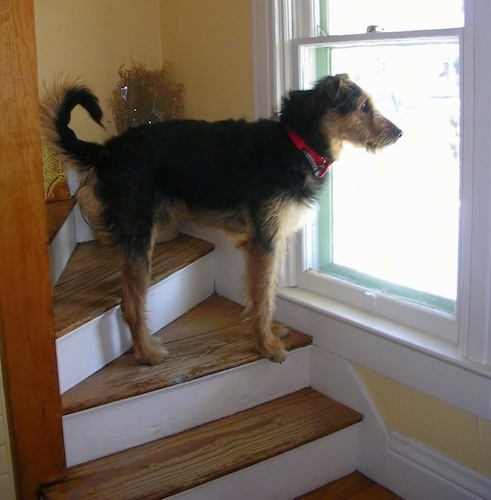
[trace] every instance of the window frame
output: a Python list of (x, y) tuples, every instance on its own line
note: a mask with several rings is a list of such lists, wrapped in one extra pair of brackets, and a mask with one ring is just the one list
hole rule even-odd
[[(455, 334), (450, 342), (440, 342), (425, 335), (425, 324), (411, 330), (393, 321), (377, 318), (358, 307), (346, 307), (340, 300), (324, 299), (319, 293), (298, 287), (298, 265), (306, 267), (300, 256), (309, 254), (311, 220), (305, 227), (292, 245), (282, 271), (279, 294), (280, 299), (297, 303), (328, 316), (336, 317), (361, 327), (370, 322), (372, 326), (365, 328), (381, 339), (399, 342), (418, 352), (432, 352), (450, 363), (491, 378), (491, 168), (491, 101), (488, 88), (491, 88), (491, 75), (487, 60), (491, 46), (491, 36), (488, 28), (491, 21), (491, 5), (483, 0), (465, 0), (465, 24), (462, 35), (462, 115), (461, 120), (463, 132), (461, 143), (462, 164), (461, 189), (462, 196), (459, 265), (459, 283), (456, 310)], [(252, 0), (254, 52), (255, 114), (257, 118), (272, 116), (283, 94), (295, 84), (291, 61), (294, 50), (294, 38), (300, 39), (312, 36), (311, 29), (315, 15), (315, 0)], [(292, 21), (296, 15), (301, 21), (293, 27)], [(418, 315), (418, 306), (413, 314)], [(375, 326), (383, 323), (384, 327)]]
[[(436, 309), (426, 305), (417, 303), (401, 297), (372, 290), (370, 286), (366, 286), (359, 282), (351, 281), (338, 273), (323, 273), (313, 270), (317, 268), (314, 256), (317, 248), (317, 225), (314, 219), (313, 226), (299, 234), (303, 241), (297, 251), (299, 257), (295, 272), (296, 286), (317, 293), (414, 328), (425, 333), (457, 344), (457, 327), (455, 314)], [(451, 28), (449, 29), (425, 30), (402, 32), (376, 32), (364, 34), (310, 37), (292, 39), (291, 49), (294, 88), (299, 88), (302, 80), (300, 57), (302, 47), (355, 45), (360, 42), (372, 42), (379, 43), (402, 42), (409, 40), (423, 40), (457, 38), (461, 48), (463, 41), (463, 28)], [(372, 284), (378, 280), (373, 277)], [(393, 289), (398, 285), (393, 284)]]

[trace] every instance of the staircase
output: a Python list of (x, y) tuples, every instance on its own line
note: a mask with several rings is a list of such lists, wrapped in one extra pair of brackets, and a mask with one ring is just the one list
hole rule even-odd
[(295, 498), (354, 471), (356, 467), (357, 436), (361, 415), (309, 387), (310, 355), (310, 337), (292, 330), (285, 341), (290, 356), (280, 365), (260, 358), (240, 320), (242, 307), (214, 293), (214, 246), (206, 241), (183, 234), (176, 241), (155, 245), (148, 308), (149, 328), (170, 351), (170, 357), (160, 366), (143, 366), (136, 363), (131, 352), (130, 333), (121, 318), (119, 306), (119, 273), (113, 256), (96, 242), (81, 243), (76, 247), (53, 290), (60, 386), (68, 476), (64, 482), (43, 488), (44, 499), (157, 499), (169, 497), (196, 499), (244, 499)]

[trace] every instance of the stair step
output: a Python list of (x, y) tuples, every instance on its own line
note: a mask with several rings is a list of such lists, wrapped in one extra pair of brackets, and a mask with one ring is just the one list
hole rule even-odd
[[(166, 344), (170, 352), (169, 358), (162, 364), (155, 366), (143, 366), (136, 361), (131, 350), (62, 395), (63, 410), (65, 415), (168, 387), (259, 360), (260, 356), (255, 349), (249, 332), (239, 320), (243, 307), (216, 295), (215, 294), (154, 335), (162, 343)], [(284, 341), (285, 347), (289, 350), (309, 345), (312, 338), (291, 329)], [(166, 343), (168, 337), (175, 340)]]
[[(85, 323), (114, 307), (120, 303), (121, 293), (120, 273), (114, 255), (95, 241), (78, 244), (67, 266), (58, 280), (53, 292), (56, 337), (59, 338)], [(152, 270), (151, 285), (157, 283), (196, 260), (213, 251), (214, 245), (205, 241), (182, 233), (176, 240), (155, 245), (152, 261)]]
[(334, 499), (347, 500), (351, 499), (362, 500), (370, 500), (374, 499), (381, 500), (398, 500), (400, 497), (357, 471), (299, 497), (295, 500), (321, 500)]
[(360, 414), (311, 389), (307, 388), (256, 407), (184, 432), (69, 469), (67, 480), (63, 483), (44, 488), (43, 495), (48, 500), (65, 498), (104, 499), (122, 498), (128, 499), (160, 499), (192, 488), (243, 469), (329, 435), (361, 421)]
[(309, 383), (309, 349), (300, 349), (311, 344), (311, 337), (291, 330), (284, 342), (288, 350), (293, 350), (282, 365), (261, 358), (254, 348), (250, 335), (241, 322), (242, 307), (222, 297), (212, 295), (156, 334), (162, 341), (171, 340), (167, 343), (170, 353), (169, 358), (159, 366), (142, 366), (136, 362), (131, 350), (62, 395), (64, 433), (67, 464), (72, 466), (173, 434), (235, 413), (306, 387)]
[[(133, 345), (129, 330), (122, 318), (120, 307), (121, 289), (120, 274), (114, 255), (94, 241), (78, 245), (53, 291), (56, 332), (56, 340), (60, 393), (64, 393), (127, 351)], [(212, 294), (214, 287), (214, 246), (205, 241), (182, 233), (176, 240), (155, 245), (152, 266), (152, 276), (146, 304), (148, 327), (151, 333), (155, 333)]]

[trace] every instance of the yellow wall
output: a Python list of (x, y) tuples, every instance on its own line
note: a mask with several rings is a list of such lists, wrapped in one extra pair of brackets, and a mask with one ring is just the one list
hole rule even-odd
[[(115, 134), (111, 113), (107, 106), (107, 101), (119, 78), (118, 71), (121, 64), (131, 65), (132, 61), (146, 63), (150, 69), (158, 68), (161, 63), (161, 52), (159, 0), (35, 0), (36, 30), (39, 80), (42, 88), (42, 82), (51, 83), (55, 75), (70, 74), (83, 77), (99, 97), (105, 116), (104, 123), (110, 134)], [(76, 109), (73, 124), (78, 136), (92, 140), (100, 140), (108, 136), (99, 127), (91, 125), (84, 112)]]
[[(152, 70), (165, 61), (171, 62), (176, 81), (185, 83), (185, 115), (190, 118), (214, 120), (225, 118), (253, 118), (251, 13), (249, 0), (141, 0), (35, 0), (39, 82), (41, 90), (43, 83), (50, 84), (56, 75), (69, 74), (82, 77), (88, 82), (100, 99), (105, 115), (105, 124), (110, 134), (115, 134), (111, 113), (107, 106), (107, 100), (118, 79), (117, 72), (121, 64), (131, 65), (131, 61), (145, 62)], [(78, 135), (88, 140), (103, 140), (109, 135), (88, 121), (83, 111), (75, 110), (72, 124)]]
[(387, 427), (416, 440), (487, 477), (491, 477), (491, 422), (482, 419), (385, 377), (358, 365), (357, 369), (376, 405), (379, 412)]
[(162, 36), (163, 58), (171, 62), (175, 73), (175, 79), (185, 84), (185, 113), (187, 118), (214, 120), (230, 118), (241, 118), (252, 119), (253, 113), (251, 6), (249, 0), (161, 0)]

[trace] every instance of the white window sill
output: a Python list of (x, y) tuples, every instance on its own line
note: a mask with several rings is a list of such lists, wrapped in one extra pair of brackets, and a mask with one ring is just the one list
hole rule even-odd
[(460, 355), (455, 345), (423, 334), (414, 329), (377, 317), (366, 312), (298, 288), (281, 288), (278, 293), (277, 318), (286, 324), (313, 336), (315, 346), (333, 353), (355, 363), (363, 365), (393, 379), (438, 398), (484, 419), (491, 420), (491, 367), (472, 362)]

